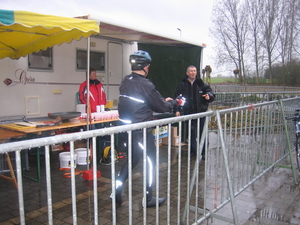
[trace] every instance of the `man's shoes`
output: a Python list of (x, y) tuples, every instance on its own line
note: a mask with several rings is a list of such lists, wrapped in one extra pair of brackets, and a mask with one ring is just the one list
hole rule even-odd
[(190, 157), (193, 157), (197, 155), (197, 153), (195, 152), (191, 152)]
[[(152, 196), (150, 200), (147, 200), (146, 205), (147, 208), (154, 207), (156, 206), (156, 197), (154, 197)], [(158, 199), (159, 206), (160, 206), (165, 202), (166, 198), (164, 197)]]
[(116, 204), (119, 206), (121, 206), (122, 202), (122, 192), (117, 190), (116, 193)]
[[(117, 190), (116, 191), (116, 204), (117, 206), (121, 206), (122, 204), (122, 192)], [(111, 194), (110, 198), (113, 198), (113, 194)]]

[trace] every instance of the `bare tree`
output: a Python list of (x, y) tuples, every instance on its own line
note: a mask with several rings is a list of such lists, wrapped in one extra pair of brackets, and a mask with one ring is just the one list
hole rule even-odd
[(272, 65), (277, 59), (279, 56), (278, 52), (276, 55), (275, 49), (278, 42), (280, 32), (282, 28), (282, 18), (280, 14), (280, 0), (266, 0), (261, 2), (261, 8), (263, 13), (261, 14), (262, 20), (262, 32), (264, 40), (263, 47), (264, 47), (266, 51), (269, 70), (270, 83), (273, 84)]
[(237, 0), (219, 0), (214, 6), (213, 12), (215, 16), (213, 19), (214, 28), (211, 31), (214, 38), (222, 45), (218, 45), (218, 53), (219, 63), (229, 63), (235, 67), (232, 69), (239, 69), (239, 82), (243, 83), (245, 79), (245, 66), (244, 57), (246, 41), (247, 31), (247, 21), (244, 15), (244, 7), (241, 1)]
[(296, 4), (295, 0), (288, 0), (283, 3), (281, 0), (281, 16), (283, 20), (283, 25), (281, 30), (280, 28), (278, 47), (281, 60), (281, 64), (285, 72), (282, 75), (282, 82), (285, 84), (288, 78), (289, 70), (288, 65), (291, 65), (291, 61), (293, 60), (293, 54), (294, 38), (295, 19), (296, 13), (295, 8)]
[(263, 55), (261, 48), (262, 44), (262, 38), (260, 37), (260, 33), (259, 31), (261, 23), (261, 19), (260, 0), (246, 0), (246, 5), (248, 13), (248, 18), (249, 22), (248, 24), (250, 32), (249, 38), (247, 41), (249, 42), (249, 46), (252, 46), (251, 51), (253, 50), (252, 54), (248, 51), (249, 56), (253, 56), (254, 60), (255, 73), (258, 80), (262, 76), (263, 72), (263, 61), (262, 63), (263, 57), (262, 59)]
[(300, 54), (300, 45), (299, 47), (300, 41), (300, 9), (300, 2), (299, 0), (295, 0), (295, 12), (294, 10), (295, 16), (295, 20), (294, 33), (293, 31), (294, 37), (294, 45), (291, 47), (293, 48), (292, 50), (299, 58)]
[[(290, 62), (296, 62), (300, 55), (299, 47), (300, 41), (300, 0), (217, 0), (213, 10), (213, 26), (210, 31), (217, 43), (217, 48), (218, 64), (227, 65), (229, 70), (240, 71), (234, 74), (239, 77), (240, 84), (245, 81), (246, 76), (253, 76), (253, 73), (258, 78), (264, 75), (270, 79), (270, 83), (273, 84), (273, 64), (278, 68), (279, 63), (283, 66), (294, 64)], [(285, 76), (289, 76), (289, 68), (286, 68)], [(277, 80), (284, 81), (283, 77), (278, 78), (278, 74), (276, 72)]]

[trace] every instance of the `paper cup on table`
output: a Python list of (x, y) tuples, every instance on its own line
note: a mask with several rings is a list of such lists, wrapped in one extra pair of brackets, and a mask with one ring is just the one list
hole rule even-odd
[(87, 113), (81, 113), (81, 115), (80, 119), (86, 119), (87, 117)]
[(97, 113), (101, 112), (101, 106), (99, 105), (96, 106)]
[(100, 111), (103, 112), (105, 111), (105, 106), (104, 105), (100, 105)]
[(85, 113), (86, 111), (86, 105), (84, 104), (77, 104), (77, 112)]

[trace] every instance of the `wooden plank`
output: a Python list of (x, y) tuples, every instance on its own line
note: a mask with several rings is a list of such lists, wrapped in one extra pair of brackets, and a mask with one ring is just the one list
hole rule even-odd
[(8, 139), (13, 138), (19, 138), (24, 136), (27, 135), (23, 132), (14, 131), (9, 129), (4, 129), (0, 127), (0, 143), (4, 143), (7, 142)]

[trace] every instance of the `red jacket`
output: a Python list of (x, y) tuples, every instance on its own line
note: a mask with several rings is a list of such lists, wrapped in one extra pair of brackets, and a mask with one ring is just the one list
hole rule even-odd
[[(90, 80), (90, 85), (89, 89), (90, 93), (90, 100), (91, 112), (95, 112), (97, 111), (96, 108), (97, 105), (104, 105), (107, 103), (106, 100), (106, 95), (103, 88), (102, 83), (98, 80)], [(81, 104), (87, 104), (87, 81), (85, 81), (80, 85), (79, 90), (79, 99)]]

